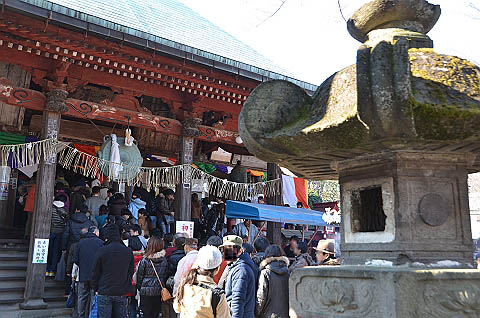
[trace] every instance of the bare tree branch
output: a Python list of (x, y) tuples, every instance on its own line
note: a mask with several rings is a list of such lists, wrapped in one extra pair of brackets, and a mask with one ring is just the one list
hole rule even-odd
[(337, 0), (338, 5), (340, 13), (342, 17), (345, 22), (347, 21), (344, 16), (340, 2), (340, 0)]
[(258, 27), (271, 18), (281, 9), (287, 0), (282, 0), (282, 2), (275, 12), (268, 17), (257, 25), (256, 27)]

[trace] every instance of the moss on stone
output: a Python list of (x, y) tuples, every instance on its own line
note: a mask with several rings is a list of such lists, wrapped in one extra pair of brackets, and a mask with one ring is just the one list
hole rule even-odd
[(299, 109), (295, 117), (292, 118), (288, 123), (284, 124), (280, 131), (283, 131), (288, 130), (296, 126), (297, 124), (302, 123), (308, 119), (312, 114), (311, 110), (312, 106), (310, 103), (304, 103)]
[(305, 155), (305, 153), (313, 154), (336, 149), (346, 150), (355, 148), (367, 142), (369, 135), (369, 131), (361, 121), (357, 118), (351, 118), (336, 126), (332, 126), (327, 129), (319, 131), (314, 131), (307, 133), (303, 133), (293, 137), (282, 135), (275, 138), (275, 144), (285, 152), (292, 155), (301, 156)]
[(413, 76), (436, 82), (452, 88), (473, 98), (480, 98), (480, 68), (473, 63), (455, 56), (442, 55), (434, 52), (433, 49), (409, 49), (409, 54), (411, 65), (411, 71)]
[(430, 140), (460, 140), (475, 136), (478, 136), (479, 132), (478, 128), (480, 124), (480, 109), (471, 107), (467, 108), (457, 105), (435, 105), (417, 102), (412, 96), (409, 101), (410, 107), (413, 114), (416, 132), (420, 138)]

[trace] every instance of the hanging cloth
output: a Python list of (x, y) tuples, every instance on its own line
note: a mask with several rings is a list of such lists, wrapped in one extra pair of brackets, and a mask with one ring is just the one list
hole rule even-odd
[(111, 138), (110, 165), (110, 175), (109, 177), (113, 179), (118, 179), (119, 173), (124, 169), (121, 165), (120, 152), (119, 145), (117, 141), (117, 137), (116, 134), (111, 134)]
[(131, 134), (131, 131), (128, 127), (126, 130), (125, 136), (125, 140), (124, 142), (125, 146), (129, 146), (129, 147), (133, 145), (134, 138), (133, 137)]

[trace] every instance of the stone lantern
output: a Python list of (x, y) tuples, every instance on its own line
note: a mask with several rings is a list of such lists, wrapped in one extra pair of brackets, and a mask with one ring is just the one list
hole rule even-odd
[(470, 225), (467, 181), (468, 173), (480, 171), (480, 67), (462, 58), (434, 53), (432, 40), (426, 35), (440, 17), (440, 7), (423, 0), (374, 0), (364, 5), (353, 14), (347, 25), (350, 34), (362, 43), (357, 52), (357, 63), (334, 74), (323, 83), (312, 97), (294, 84), (284, 81), (271, 81), (259, 85), (246, 101), (239, 118), (240, 135), (249, 151), (262, 160), (275, 162), (309, 179), (338, 178), (341, 187), (342, 223), (342, 265), (338, 267), (321, 266), (298, 270), (292, 275), (290, 283), (291, 317), (480, 317), (480, 271), (473, 269), (473, 248)]

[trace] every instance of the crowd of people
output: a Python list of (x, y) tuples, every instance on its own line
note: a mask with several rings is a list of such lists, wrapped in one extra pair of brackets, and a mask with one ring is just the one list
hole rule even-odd
[[(131, 189), (129, 197), (110, 188), (108, 184), (94, 180), (88, 183), (80, 179), (72, 188), (64, 178), (59, 177), (55, 187), (55, 196), (52, 207), (51, 229), (46, 276), (65, 281), (65, 291), (71, 299), (70, 303), (74, 308), (73, 317), (89, 317), (95, 298), (99, 317), (163, 317), (288, 317), (288, 279), (292, 272), (298, 268), (311, 265), (334, 264), (334, 243), (320, 240), (316, 248), (310, 248), (295, 235), (284, 248), (271, 244), (251, 220), (245, 220), (228, 231), (225, 213), (225, 205), (221, 199), (209, 200), (199, 200), (197, 194), (192, 194), (192, 220), (194, 224), (194, 238), (187, 237), (185, 233), (174, 233), (175, 197), (172, 189), (163, 189), (158, 193), (138, 187)], [(24, 205), (31, 204), (35, 188), (34, 184), (22, 197)]]

